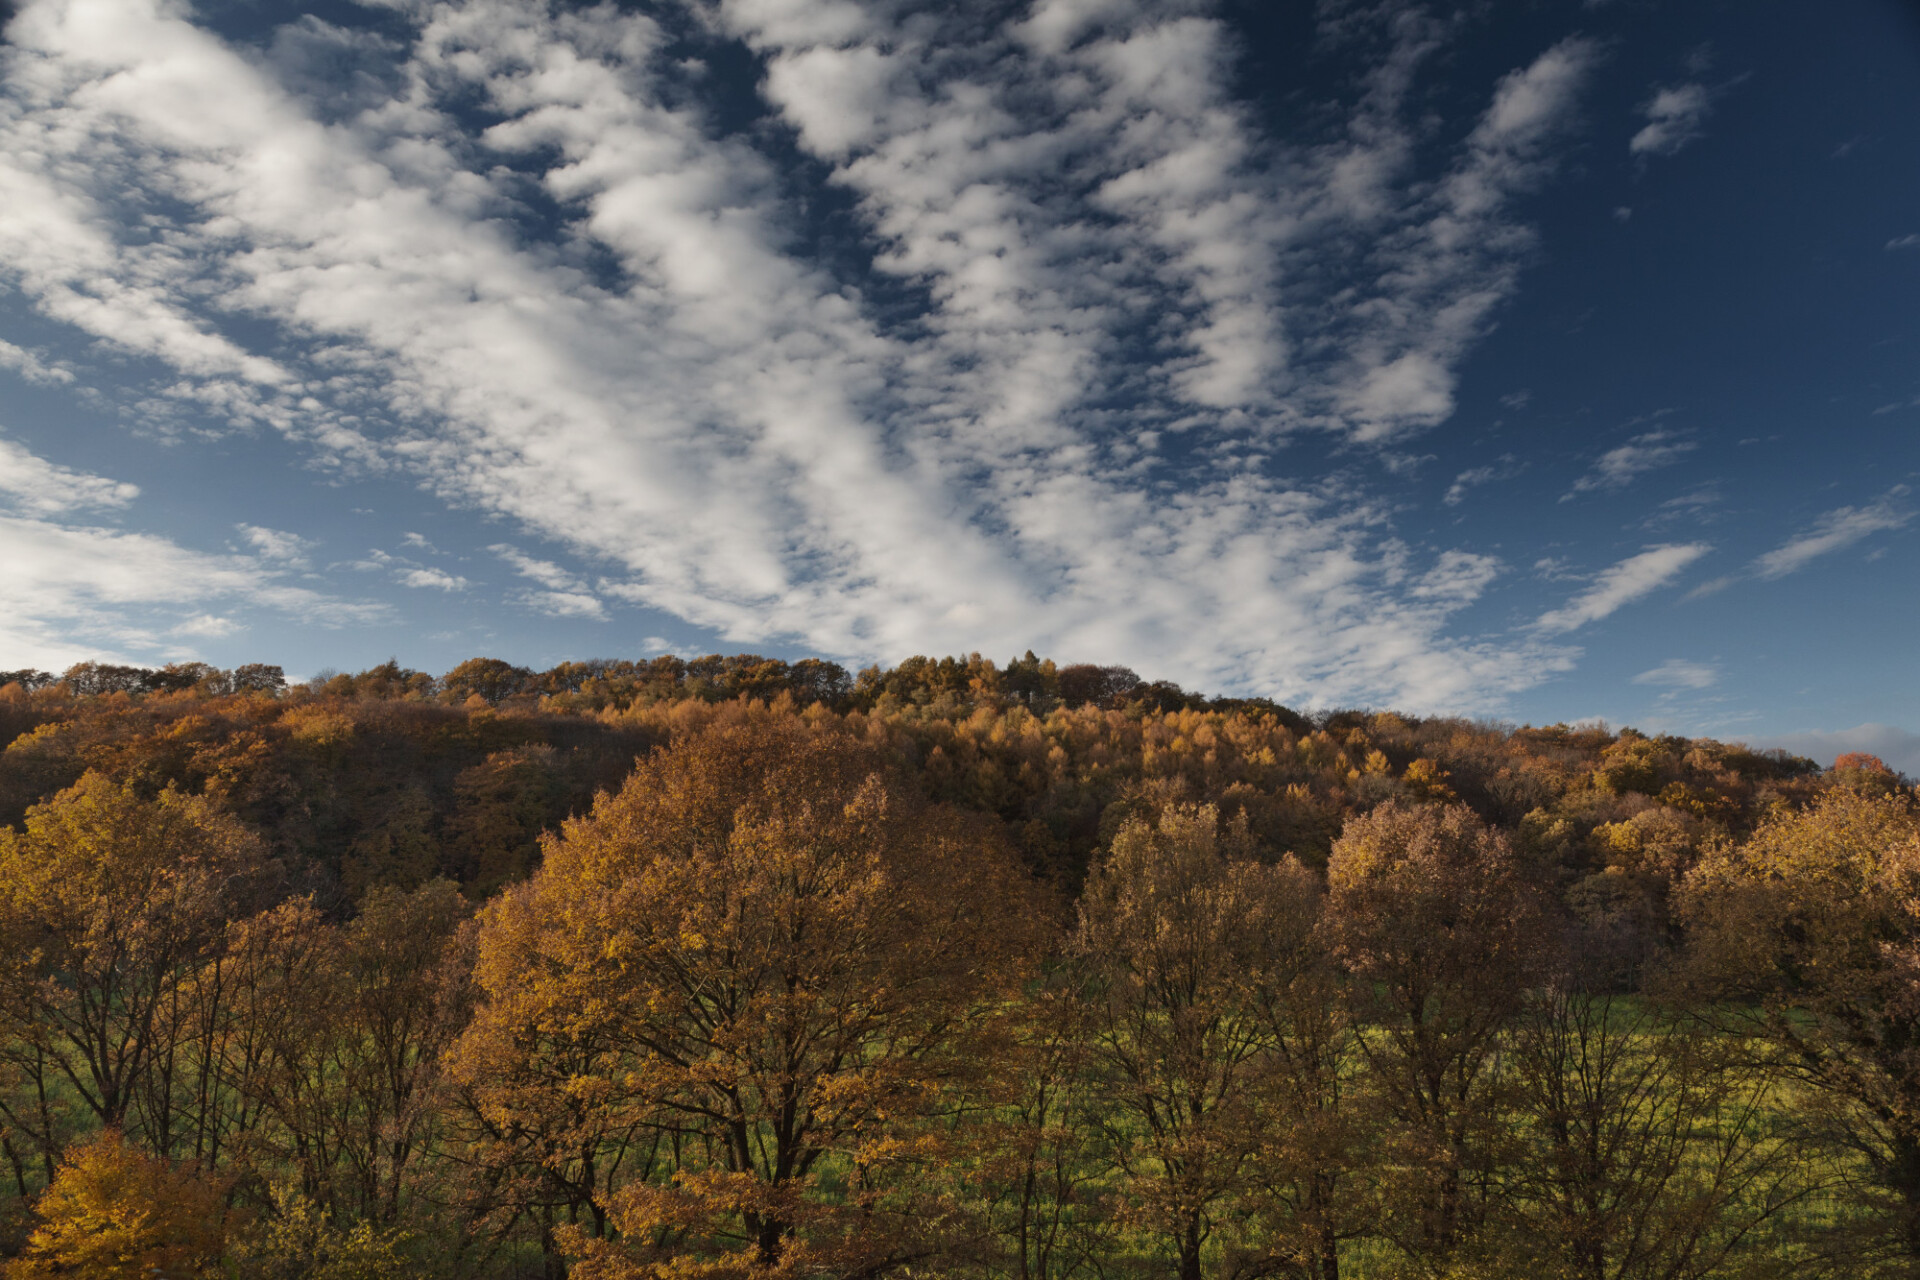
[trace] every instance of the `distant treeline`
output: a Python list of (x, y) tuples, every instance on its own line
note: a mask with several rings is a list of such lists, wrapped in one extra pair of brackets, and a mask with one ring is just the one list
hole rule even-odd
[[(917, 705), (971, 705), (978, 699), (1001, 700), (1041, 711), (1092, 704), (1106, 708), (1265, 710), (1305, 727), (1307, 721), (1268, 699), (1207, 698), (1167, 681), (1146, 682), (1125, 666), (1059, 665), (1028, 652), (1000, 667), (980, 657), (909, 658), (893, 669), (872, 666), (852, 676), (839, 664), (811, 658), (790, 662), (751, 654), (711, 655), (690, 659), (669, 655), (643, 661), (600, 659), (564, 663), (540, 672), (492, 658), (472, 658), (439, 677), (389, 662), (352, 675), (326, 671), (303, 686), (311, 693), (351, 697), (431, 699), (456, 703), (476, 696), (489, 704), (538, 705), (553, 711), (598, 710), (690, 698), (721, 702), (746, 697), (770, 701), (785, 693), (801, 706), (822, 703), (837, 711), (873, 708), (886, 698)], [(229, 671), (196, 662), (153, 668), (84, 662), (59, 675), (32, 669), (0, 671), (0, 686), (16, 682), (29, 691), (56, 687), (77, 696), (119, 692), (134, 694), (197, 691), (212, 694), (283, 691), (287, 684), (282, 667), (252, 663)]]
[(936, 1274), (1012, 1280), (1525, 1277), (1637, 1280), (1920, 1274), (1920, 825), (1913, 785), (1866, 755), (1820, 767), (1777, 751), (1589, 725), (1540, 728), (1209, 698), (1123, 670), (1024, 656), (1001, 666), (975, 655), (861, 670), (743, 655), (570, 663), (542, 672), (477, 658), (437, 677), (390, 664), (290, 685), (276, 666), (0, 672), (0, 1249), (9, 1277), (132, 1273), (363, 1280), (405, 1276), (863, 1280)]

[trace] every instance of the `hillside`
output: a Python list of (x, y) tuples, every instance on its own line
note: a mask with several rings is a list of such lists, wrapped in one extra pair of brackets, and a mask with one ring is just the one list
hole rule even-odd
[(1775, 751), (1593, 726), (1526, 727), (1206, 697), (1120, 670), (1025, 657), (1000, 666), (974, 655), (862, 670), (745, 656), (567, 664), (539, 673), (479, 658), (438, 677), (389, 664), (289, 687), (273, 666), (8, 672), (0, 704), (0, 1246), (14, 1275), (67, 1274), (100, 1239), (127, 1256), (241, 1276), (862, 1277), (927, 1274), (1084, 1280), (1119, 1274), (1221, 1277), (1906, 1275), (1920, 1253), (1920, 1086), (1913, 1074), (1920, 822), (1911, 785), (1868, 756), (1825, 769)]

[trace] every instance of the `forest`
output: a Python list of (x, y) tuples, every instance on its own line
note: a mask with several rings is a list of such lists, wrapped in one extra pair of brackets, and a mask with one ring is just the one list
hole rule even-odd
[(1866, 754), (1820, 766), (1776, 751), (1585, 724), (1539, 727), (1203, 696), (1114, 667), (1054, 664), (1029, 653), (1002, 666), (973, 654), (861, 670), (743, 655), (566, 663), (543, 672), (478, 658), (437, 677), (392, 663), (292, 684), (272, 665), (0, 671), (0, 1276), (544, 1280), (1121, 1280), (1454, 1280), (1920, 1276), (1920, 811), (1913, 783)]

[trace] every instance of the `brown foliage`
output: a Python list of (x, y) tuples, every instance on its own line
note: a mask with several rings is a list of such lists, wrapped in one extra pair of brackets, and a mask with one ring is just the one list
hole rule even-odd
[(572, 1232), (579, 1276), (877, 1274), (937, 1250), (950, 1209), (917, 1193), (911, 1171), (939, 1156), (941, 1132), (919, 1122), (939, 1112), (947, 1085), (965, 1076), (1032, 950), (1045, 915), (997, 833), (974, 818), (920, 801), (875, 751), (845, 734), (762, 715), (707, 730), (644, 762), (626, 786), (548, 843), (542, 871), (487, 910), (477, 972), (488, 999), (469, 1045), (481, 1055), (597, 1052), (568, 1078), (530, 1062), (509, 1070), (521, 1088), (479, 1092), (483, 1117), (507, 1132), (517, 1111), (564, 1116), (565, 1101), (540, 1099), (543, 1091), (591, 1092), (600, 1108), (670, 1137), (674, 1160), (616, 1189), (594, 1191), (618, 1240)]
[(1499, 1160), (1501, 1084), (1495, 1065), (1502, 1036), (1538, 968), (1544, 937), (1545, 901), (1523, 872), (1505, 835), (1488, 828), (1467, 808), (1389, 804), (1348, 822), (1329, 863), (1328, 927), (1335, 954), (1353, 975), (1352, 991), (1364, 1019), (1378, 1031), (1359, 1040), (1400, 1148), (1398, 1185), (1389, 1185), (1384, 1229), (1404, 1250), (1444, 1257), (1463, 1244), (1483, 1216)]
[[(168, 1074), (192, 1034), (188, 993), (200, 968), (217, 950), (229, 918), (247, 909), (262, 867), (261, 849), (251, 835), (204, 800), (169, 791), (150, 801), (98, 774), (88, 774), (76, 785), (29, 811), (24, 831), (0, 830), (0, 1052), (33, 1079), (56, 1077), (100, 1124), (117, 1128), (133, 1121), (162, 1153), (173, 1149), (178, 1118), (171, 1091), (151, 1087)], [(23, 1115), (9, 1109), (8, 1120), (48, 1150), (58, 1149), (53, 1114)]]
[(1302, 999), (1322, 976), (1313, 937), (1321, 899), (1318, 880), (1292, 858), (1276, 864), (1257, 859), (1244, 820), (1223, 830), (1213, 807), (1171, 806), (1153, 824), (1136, 817), (1123, 826), (1087, 883), (1073, 945), (1091, 980), (1090, 1050), (1105, 1071), (1107, 1102), (1122, 1117), (1114, 1127), (1114, 1154), (1128, 1182), (1132, 1218), (1164, 1241), (1183, 1280), (1198, 1280), (1210, 1252), (1225, 1256), (1224, 1271), (1256, 1274), (1321, 1253), (1333, 1240), (1324, 1185), (1293, 1201), (1290, 1213), (1248, 1209), (1285, 1183), (1291, 1192), (1336, 1173), (1316, 1141), (1326, 1134), (1288, 1131), (1315, 1125), (1321, 1105), (1332, 1102), (1317, 1038), (1326, 1004)]

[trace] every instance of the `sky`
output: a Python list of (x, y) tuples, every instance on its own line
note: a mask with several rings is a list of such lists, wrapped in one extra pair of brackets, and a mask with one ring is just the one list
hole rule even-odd
[(746, 651), (865, 664), (926, 652), (1116, 663), (1202, 691), (1535, 723), (1591, 719), (1805, 750), (1869, 749), (1920, 773), (1920, 683), (1913, 680), (1920, 417), (1920, 8), (1894, 0), (1412, 3), (1262, 0), (722, 0), (544, 7), (532, 0), (387, 0), (288, 7), (253, 0), (23, 0), (0, 43), (0, 668), (108, 661), (278, 662), (293, 676), (397, 660), (433, 672), (482, 654), (541, 668), (564, 659)]

